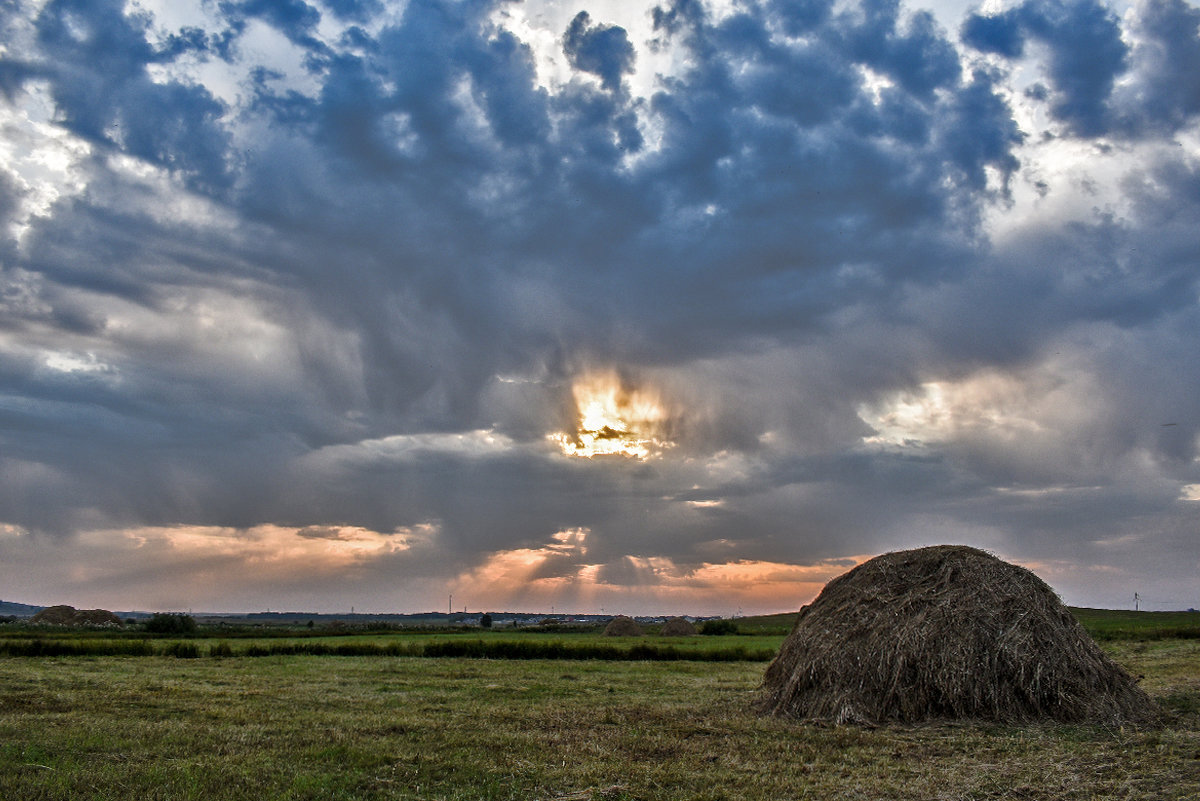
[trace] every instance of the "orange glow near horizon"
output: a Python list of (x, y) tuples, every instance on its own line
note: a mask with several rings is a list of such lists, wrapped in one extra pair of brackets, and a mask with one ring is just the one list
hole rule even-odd
[(588, 458), (607, 455), (613, 455), (645, 459), (656, 455), (673, 444), (665, 436), (667, 413), (659, 395), (649, 388), (628, 388), (614, 371), (587, 374), (575, 381), (572, 391), (576, 409), (576, 432), (557, 432), (549, 437), (557, 443), (565, 455)]
[[(209, 611), (241, 611), (287, 605), (317, 613), (337, 603), (334, 598), (384, 611), (415, 611), (444, 607), (444, 591), (472, 610), (563, 611), (586, 613), (729, 615), (793, 611), (816, 596), (827, 581), (868, 558), (858, 556), (803, 565), (761, 560), (720, 559), (685, 563), (663, 554), (601, 555), (588, 527), (568, 527), (549, 534), (539, 541), (488, 553), (473, 567), (430, 572), (427, 565), (439, 555), (440, 523), (434, 521), (384, 532), (353, 525), (297, 526), (266, 524), (246, 528), (188, 525), (85, 531), (71, 542), (71, 560), (57, 562), (52, 572), (30, 575), (29, 588), (52, 580), (60, 585), (60, 597), (45, 599), (85, 607), (184, 609), (194, 606)], [(52, 543), (29, 536), (15, 526), (0, 526), (12, 564), (19, 564), (23, 554), (31, 558)]]
[(789, 611), (811, 601), (828, 581), (870, 558), (865, 555), (802, 565), (756, 560), (737, 560), (729, 562), (707, 562), (687, 568), (664, 556), (626, 556), (610, 567), (620, 567), (621, 584), (604, 579), (606, 566), (585, 560), (587, 529), (577, 529), (567, 538), (565, 531), (554, 536), (554, 541), (540, 548), (526, 548), (495, 552), (483, 564), (461, 575), (455, 585), (470, 594), (477, 608), (568, 608), (579, 612), (651, 610), (667, 613), (731, 614), (738, 607), (750, 613)]

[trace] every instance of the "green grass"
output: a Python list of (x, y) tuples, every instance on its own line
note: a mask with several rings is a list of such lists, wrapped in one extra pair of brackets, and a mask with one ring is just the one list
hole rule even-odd
[(850, 798), (855, 799), (1179, 799), (1200, 797), (1200, 643), (1184, 641), (1113, 642), (1105, 647), (1144, 680), (1169, 717), (1164, 728), (1116, 731), (1088, 727), (949, 725), (871, 729), (813, 726), (756, 716), (751, 708), (764, 665), (750, 662), (525, 661), (312, 656), (217, 659), (97, 657), (0, 658), (0, 799), (478, 799), (565, 800)]
[(777, 635), (722, 637), (691, 636), (687, 637), (606, 637), (597, 632), (543, 633), (517, 630), (401, 631), (370, 633), (282, 636), (277, 632), (270, 636), (226, 638), (224, 629), (201, 629), (196, 636), (147, 638), (143, 632), (101, 632), (82, 630), (13, 627), (0, 632), (0, 656), (62, 656), (169, 655), (181, 657), (255, 657), (279, 655), (358, 656), (445, 656), (522, 659), (547, 658), (557, 659), (749, 661), (768, 661), (775, 655), (783, 636)]
[[(320, 627), (313, 629), (295, 625), (257, 626), (203, 625), (190, 635), (152, 635), (137, 626), (125, 629), (74, 629), (16, 624), (0, 625), (0, 655), (31, 655), (39, 648), (41, 655), (161, 655), (171, 642), (194, 641), (201, 657), (219, 644), (226, 656), (310, 654), (317, 655), (420, 655), (424, 652), (518, 658), (558, 655), (562, 658), (614, 658), (643, 657), (654, 658), (653, 651), (701, 660), (770, 659), (796, 620), (795, 612), (735, 619), (739, 634), (723, 636), (658, 637), (654, 626), (641, 638), (609, 638), (601, 636), (602, 627), (563, 627), (559, 630), (543, 629), (480, 628)], [(1094, 638), (1100, 641), (1125, 640), (1200, 639), (1200, 612), (1140, 612), (1075, 608), (1070, 610)]]
[(735, 622), (741, 634), (762, 635), (775, 635), (784, 636), (790, 632), (797, 619), (797, 612), (792, 612), (736, 618)]
[[(1200, 612), (1153, 612), (1122, 610), (1110, 610), (1072, 607), (1070, 610), (1092, 637), (1100, 641), (1120, 639), (1200, 639)], [(786, 635), (795, 623), (796, 613), (777, 614), (740, 618), (736, 621), (741, 632), (760, 635)]]
[(1096, 640), (1133, 639), (1200, 639), (1200, 612), (1143, 612), (1081, 608), (1072, 608), (1072, 612)]

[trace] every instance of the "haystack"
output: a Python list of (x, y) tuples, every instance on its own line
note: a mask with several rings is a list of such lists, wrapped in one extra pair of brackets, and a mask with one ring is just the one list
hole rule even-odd
[(794, 628), (764, 676), (762, 708), (767, 712), (801, 719), (839, 723), (915, 722), (939, 719), (976, 719), (1007, 722), (1047, 720), (1115, 725), (1151, 721), (1156, 717), (1153, 703), (1130, 675), (1105, 656), (1049, 587), (1032, 572), (966, 546), (937, 546), (880, 555), (829, 582), (813, 603), (801, 610)]
[(112, 612), (100, 609), (78, 610), (68, 605), (56, 605), (40, 610), (31, 619), (31, 623), (70, 626), (121, 626), (121, 620)]
[(613, 618), (606, 627), (604, 631), (604, 636), (642, 636), (643, 632), (642, 627), (629, 617), (620, 615)]
[(697, 630), (693, 623), (681, 617), (672, 617), (663, 624), (659, 632), (660, 636), (689, 636), (697, 634)]

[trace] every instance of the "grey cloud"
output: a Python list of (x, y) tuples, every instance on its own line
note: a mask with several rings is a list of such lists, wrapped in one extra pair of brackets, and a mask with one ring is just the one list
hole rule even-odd
[(369, 21), (372, 17), (384, 10), (382, 0), (323, 0), (323, 5), (339, 18), (361, 23)]
[(146, 40), (143, 20), (124, 16), (122, 3), (54, 0), (43, 7), (35, 22), (41, 53), (36, 73), (50, 80), (64, 125), (71, 131), (99, 145), (120, 150), (180, 172), (201, 187), (213, 188), (225, 186), (228, 137), (218, 121), (225, 109), (203, 86), (153, 82), (145, 67), (159, 59)]
[(579, 70), (590, 72), (600, 77), (604, 88), (611, 90), (619, 88), (623, 75), (633, 72), (635, 52), (624, 29), (614, 25), (598, 24), (592, 25), (590, 15), (585, 11), (581, 11), (573, 19), (563, 37), (563, 51), (571, 65)]
[(980, 49), (1010, 57), (1021, 56), (1026, 38), (1035, 40), (1045, 49), (1047, 77), (1053, 90), (1050, 100), (1052, 115), (1066, 124), (1071, 133), (1084, 137), (1107, 134), (1113, 126), (1112, 95), (1116, 81), (1129, 67), (1128, 46), (1122, 41), (1120, 23), (1113, 11), (1093, 0), (1056, 0), (1050, 3), (1027, 2), (995, 15), (971, 14), (963, 24), (962, 35), (965, 42)]
[(295, 43), (311, 48), (310, 65), (314, 64), (325, 49), (314, 35), (321, 18), (320, 10), (302, 0), (241, 0), (237, 3), (230, 0), (223, 0), (220, 4), (221, 9), (233, 22), (235, 26), (239, 25), (247, 18), (260, 18), (277, 29)]
[(895, 79), (904, 89), (918, 97), (929, 98), (937, 88), (954, 86), (960, 76), (958, 55), (929, 12), (916, 12), (901, 26), (899, 15), (900, 4), (892, 0), (866, 0), (862, 5), (863, 23), (843, 23), (841, 32), (854, 55), (864, 63)]
[(352, 533), (349, 534), (341, 528), (330, 526), (307, 526), (296, 531), (297, 536), (310, 539), (345, 540), (351, 540), (354, 538)]
[(1147, 2), (1140, 6), (1136, 31), (1145, 38), (1134, 47), (1133, 60), (1136, 66), (1131, 83), (1117, 91), (1115, 100), (1120, 110), (1122, 130), (1135, 134), (1153, 131), (1177, 132), (1200, 114), (1200, 10), (1180, 0), (1164, 2)]

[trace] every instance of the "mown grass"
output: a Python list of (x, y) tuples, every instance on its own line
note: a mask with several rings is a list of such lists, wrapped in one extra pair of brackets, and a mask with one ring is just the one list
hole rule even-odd
[(509, 799), (557, 801), (652, 799), (1179, 799), (1200, 797), (1200, 642), (1111, 642), (1105, 647), (1136, 674), (1165, 710), (1166, 726), (1143, 730), (1053, 726), (936, 725), (913, 728), (819, 727), (755, 715), (752, 706), (764, 666), (754, 662), (489, 660), (373, 657), (271, 656), (255, 659), (57, 657), (0, 659), (0, 799)]

